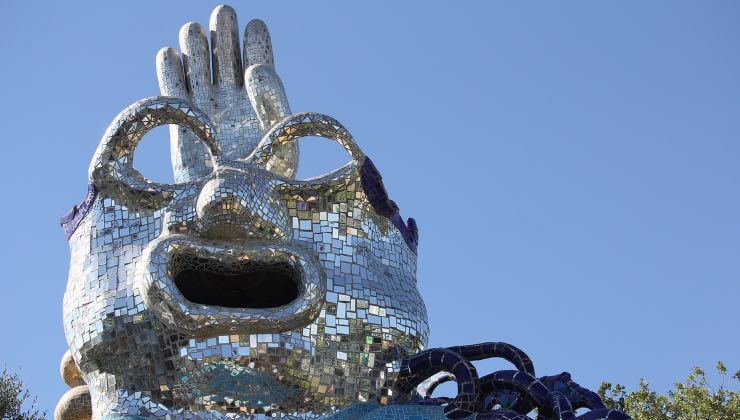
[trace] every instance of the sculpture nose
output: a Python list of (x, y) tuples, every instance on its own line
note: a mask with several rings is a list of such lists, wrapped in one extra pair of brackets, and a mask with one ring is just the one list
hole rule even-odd
[(288, 236), (290, 228), (286, 205), (275, 189), (272, 180), (259, 171), (243, 171), (219, 169), (214, 175), (201, 189), (196, 206), (200, 236), (213, 239), (259, 239), (282, 240)]

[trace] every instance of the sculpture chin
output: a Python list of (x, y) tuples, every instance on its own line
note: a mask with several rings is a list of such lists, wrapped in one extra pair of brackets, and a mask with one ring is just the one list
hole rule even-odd
[(177, 331), (196, 338), (222, 334), (278, 333), (301, 328), (313, 322), (319, 314), (326, 295), (326, 275), (314, 253), (298, 244), (248, 241), (240, 242), (205, 240), (180, 234), (167, 234), (152, 242), (144, 251), (135, 282), (146, 305), (164, 324)]

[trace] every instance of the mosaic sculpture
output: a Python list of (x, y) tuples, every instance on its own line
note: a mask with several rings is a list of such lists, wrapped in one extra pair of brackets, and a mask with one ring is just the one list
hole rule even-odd
[[(61, 220), (71, 248), (69, 280), (64, 298), (64, 327), (69, 349), (62, 361), (62, 375), (71, 388), (60, 401), (55, 414), (58, 419), (106, 418), (239, 418), (243, 417), (428, 418), (522, 418), (535, 407), (543, 418), (572, 418), (575, 407), (590, 407), (595, 418), (620, 418), (618, 413), (607, 411), (595, 395), (572, 382), (567, 374), (536, 380), (531, 362), (521, 351), (502, 342), (425, 351), (429, 332), (426, 309), (416, 287), (417, 229), (413, 219), (404, 220), (385, 190), (379, 172), (340, 122), (319, 113), (291, 113), (283, 85), (275, 72), (270, 36), (263, 22), (254, 19), (246, 27), (241, 50), (235, 10), (220, 5), (210, 17), (210, 45), (200, 25), (188, 23), (180, 31), (181, 54), (169, 47), (159, 51), (156, 62), (161, 96), (140, 100), (122, 111), (108, 127), (91, 162), (87, 197)], [(169, 123), (175, 184), (151, 182), (133, 166), (136, 147), (150, 129)], [(299, 160), (297, 139), (314, 135), (337, 141), (347, 152), (351, 162), (324, 176), (301, 180), (294, 178)], [(470, 360), (499, 356), (513, 362), (518, 371), (505, 371), (478, 378)], [(450, 399), (431, 397), (434, 386), (448, 379), (458, 381), (458, 397)]]

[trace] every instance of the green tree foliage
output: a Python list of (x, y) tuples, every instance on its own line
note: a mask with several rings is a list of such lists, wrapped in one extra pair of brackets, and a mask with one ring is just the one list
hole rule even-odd
[[(36, 406), (36, 398), (29, 400), (30, 396), (29, 390), (24, 387), (22, 379), (17, 373), (11, 374), (4, 367), (0, 381), (0, 418), (4, 420), (31, 420), (44, 419), (46, 413), (38, 410)], [(24, 410), (24, 403), (28, 408)]]
[(647, 382), (641, 378), (638, 389), (629, 393), (622, 385), (605, 382), (601, 384), (598, 393), (608, 408), (614, 408), (624, 412), (636, 420), (740, 420), (740, 391), (738, 387), (740, 380), (740, 370), (730, 378), (731, 384), (727, 386), (727, 369), (723, 362), (718, 362), (716, 369), (721, 377), (721, 385), (715, 389), (707, 382), (705, 372), (699, 368), (695, 367), (684, 383), (675, 383), (673, 389), (669, 391), (667, 395), (661, 395), (651, 390)]

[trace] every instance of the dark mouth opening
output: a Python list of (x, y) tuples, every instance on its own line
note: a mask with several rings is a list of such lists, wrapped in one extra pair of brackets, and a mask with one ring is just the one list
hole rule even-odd
[(286, 262), (246, 261), (242, 260), (229, 263), (218, 260), (187, 255), (172, 256), (170, 267), (175, 284), (186, 299), (194, 303), (233, 308), (273, 308), (289, 304), (299, 296), (301, 274), (297, 268)]

